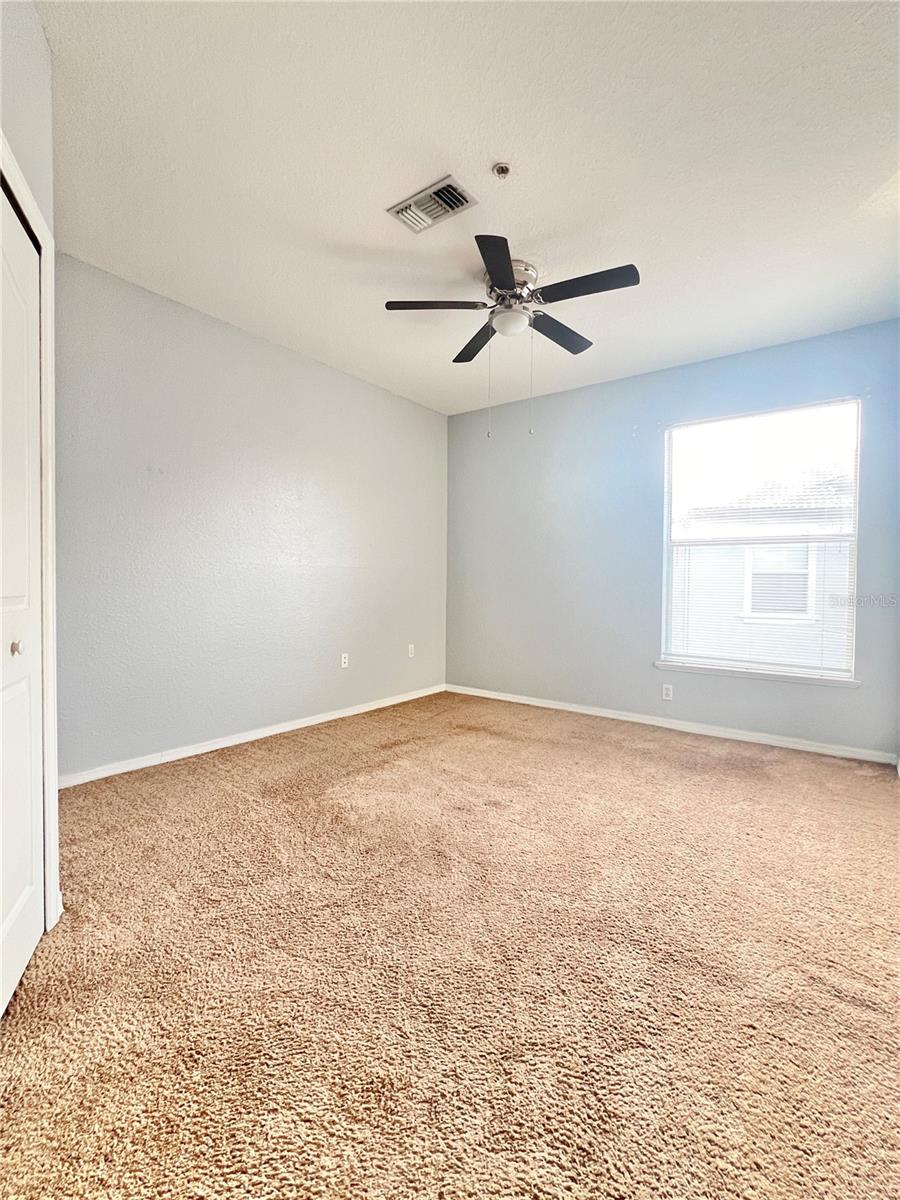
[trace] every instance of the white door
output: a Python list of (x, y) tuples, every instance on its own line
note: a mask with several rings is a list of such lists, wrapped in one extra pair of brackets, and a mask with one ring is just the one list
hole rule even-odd
[(0, 550), (0, 659), (3, 668), (0, 683), (0, 744), (2, 788), (0, 803), (0, 841), (2, 845), (2, 924), (0, 928), (0, 1012), (4, 1010), (44, 930), (42, 716), (40, 358), (40, 257), (4, 193), (2, 199), (2, 393), (0, 399), (0, 520), (3, 541)]

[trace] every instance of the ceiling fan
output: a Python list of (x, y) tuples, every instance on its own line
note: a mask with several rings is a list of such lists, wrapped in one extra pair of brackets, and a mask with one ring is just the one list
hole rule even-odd
[(479, 301), (387, 301), (386, 310), (431, 310), (440, 309), (489, 310), (490, 315), (486, 323), (453, 359), (454, 363), (471, 362), (497, 332), (507, 336), (516, 335), (531, 327), (572, 354), (581, 353), (592, 345), (590, 341), (543, 311), (533, 311), (528, 305), (542, 305), (636, 285), (641, 281), (635, 265), (627, 265), (543, 286), (537, 287), (537, 271), (531, 263), (511, 258), (507, 239), (501, 236), (479, 234), (475, 239), (484, 262), (487, 293), (493, 304)]

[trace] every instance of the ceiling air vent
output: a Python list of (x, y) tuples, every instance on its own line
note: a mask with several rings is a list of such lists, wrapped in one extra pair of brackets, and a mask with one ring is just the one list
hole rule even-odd
[(450, 175), (418, 193), (386, 210), (414, 232), (418, 233), (468, 207), (472, 206), (477, 202), (472, 195), (462, 188)]

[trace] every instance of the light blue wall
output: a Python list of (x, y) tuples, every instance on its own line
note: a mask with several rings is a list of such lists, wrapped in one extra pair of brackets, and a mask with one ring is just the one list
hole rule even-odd
[(0, 3), (0, 124), (21, 169), (48, 225), (53, 228), (53, 166), (51, 88), (51, 55), (36, 8), (31, 2), (10, 2)]
[[(61, 255), (57, 262), (57, 479), (59, 748), (63, 775), (442, 684), (444, 679), (446, 536), (446, 417)], [(343, 650), (351, 654), (350, 668), (339, 668)]]
[[(660, 671), (652, 666), (660, 651), (663, 552), (664, 432), (670, 424), (859, 395), (862, 402), (858, 593), (898, 593), (898, 322), (894, 321), (535, 399), (532, 436), (526, 402), (495, 408), (490, 440), (484, 411), (451, 416), (449, 423), (447, 678), (451, 684), (888, 752), (898, 750), (898, 663), (900, 608), (863, 608), (858, 612), (856, 661), (859, 689)], [(661, 701), (662, 681), (674, 683), (674, 702)]]

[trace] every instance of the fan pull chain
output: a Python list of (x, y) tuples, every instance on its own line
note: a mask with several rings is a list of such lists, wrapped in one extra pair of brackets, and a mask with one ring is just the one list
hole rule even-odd
[(487, 379), (488, 386), (487, 390), (488, 410), (487, 418), (488, 422), (487, 435), (488, 440), (492, 438), (492, 413), (491, 398), (492, 376), (492, 348), (491, 343), (493, 339), (491, 337), (488, 341), (488, 348)]
[(533, 321), (530, 325), (530, 374), (529, 397), (529, 435), (534, 435), (533, 416), (534, 384), (534, 328)]

